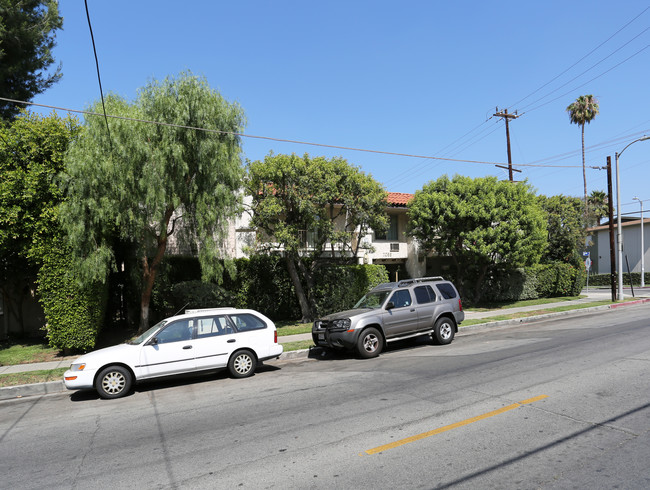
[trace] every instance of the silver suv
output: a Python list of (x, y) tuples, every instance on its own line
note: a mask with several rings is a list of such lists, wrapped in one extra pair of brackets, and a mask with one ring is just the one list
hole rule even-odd
[(458, 330), (458, 326), (464, 319), (460, 296), (452, 283), (440, 277), (427, 277), (381, 284), (372, 289), (355, 305), (354, 309), (329, 315), (315, 321), (312, 328), (313, 341), (318, 346), (326, 348), (347, 350), (354, 349), (361, 357), (370, 358), (379, 355), (387, 342), (391, 342), (421, 335), (428, 333), (437, 344), (449, 344)]

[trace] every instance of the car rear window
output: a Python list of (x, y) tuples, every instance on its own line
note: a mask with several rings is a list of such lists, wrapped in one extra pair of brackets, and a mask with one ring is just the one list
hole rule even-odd
[(447, 283), (443, 283), (439, 284), (436, 284), (436, 287), (440, 292), (443, 297), (443, 298), (448, 299), (456, 298), (457, 294), (455, 289), (451, 284)]
[(229, 315), (236, 328), (238, 332), (250, 331), (251, 330), (265, 329), (267, 325), (259, 318), (251, 314), (237, 314)]
[(435, 301), (436, 297), (435, 293), (430, 286), (426, 285), (421, 286), (417, 286), (414, 291), (418, 304), (423, 304)]

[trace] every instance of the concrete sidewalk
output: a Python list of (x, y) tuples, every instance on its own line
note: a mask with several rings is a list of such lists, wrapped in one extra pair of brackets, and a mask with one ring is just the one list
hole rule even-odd
[[(461, 327), (459, 334), (467, 333), (471, 330), (477, 330), (487, 328), (491, 325), (496, 327), (498, 323), (491, 323), (489, 319), (498, 316), (509, 315), (521, 312), (536, 311), (571, 305), (585, 304), (603, 301), (611, 301), (611, 289), (599, 289), (591, 288), (587, 290), (583, 290), (581, 295), (586, 297), (580, 299), (528, 306), (478, 312), (474, 311), (465, 311), (465, 320), (486, 319), (485, 323), (471, 326)], [(0, 400), (65, 391), (65, 387), (62, 381), (0, 388)], [(0, 366), (0, 375), (5, 374), (64, 368), (69, 367), (74, 358), (67, 358), (64, 360), (49, 362), (4, 366)], [(633, 298), (630, 288), (624, 290), (625, 303), (619, 303), (620, 306), (650, 301), (650, 287), (642, 289), (637, 287)], [(278, 337), (281, 344), (298, 341), (311, 340), (311, 333)], [(283, 352), (280, 359), (284, 360), (300, 358), (306, 358), (309, 350)], [(554, 313), (513, 320), (498, 321), (499, 326), (510, 323), (520, 323), (554, 315)], [(577, 314), (587, 313), (583, 310), (572, 310)], [(612, 305), (605, 305), (600, 307), (607, 310)]]

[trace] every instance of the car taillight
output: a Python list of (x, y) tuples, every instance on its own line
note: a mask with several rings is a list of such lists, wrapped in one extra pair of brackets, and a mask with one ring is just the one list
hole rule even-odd
[(463, 310), (462, 306), (462, 302), (460, 298), (459, 299), (459, 308), (461, 312)]
[(274, 342), (277, 343), (278, 343), (278, 338), (277, 329), (274, 333)]

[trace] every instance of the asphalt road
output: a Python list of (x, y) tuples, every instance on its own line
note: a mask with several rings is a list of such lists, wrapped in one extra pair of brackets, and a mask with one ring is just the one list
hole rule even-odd
[(270, 364), (251, 379), (233, 380), (223, 373), (197, 378), (143, 384), (129, 397), (111, 401), (101, 400), (92, 392), (58, 394), (0, 403), (0, 480), (2, 488), (141, 488), (475, 488), (650, 488), (650, 304), (584, 316), (543, 322), (461, 336), (448, 346), (435, 346), (422, 342), (406, 342), (371, 360), (358, 360), (351, 356)]

